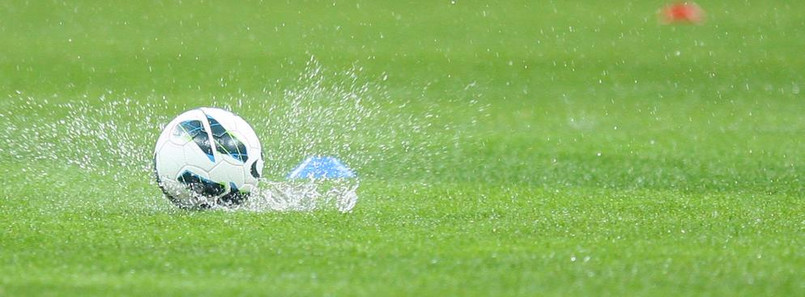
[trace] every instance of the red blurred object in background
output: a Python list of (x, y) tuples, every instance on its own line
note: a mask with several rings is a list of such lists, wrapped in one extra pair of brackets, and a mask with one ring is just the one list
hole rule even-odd
[(661, 12), (661, 21), (666, 24), (678, 23), (701, 24), (704, 20), (704, 12), (700, 6), (692, 2), (681, 2), (677, 3), (671, 4), (663, 8)]

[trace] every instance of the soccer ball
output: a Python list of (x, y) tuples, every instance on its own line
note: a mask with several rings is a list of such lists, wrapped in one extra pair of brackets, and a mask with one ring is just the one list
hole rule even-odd
[(163, 130), (157, 141), (154, 154), (154, 165), (157, 182), (167, 198), (179, 207), (189, 209), (202, 209), (220, 206), (233, 206), (242, 203), (257, 186), (264, 164), (260, 143), (252, 127), (240, 117), (230, 112), (216, 108), (199, 108), (184, 112), (169, 123)]

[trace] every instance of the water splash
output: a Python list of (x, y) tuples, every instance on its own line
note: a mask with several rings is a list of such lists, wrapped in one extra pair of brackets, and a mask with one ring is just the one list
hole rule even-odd
[(334, 209), (341, 212), (349, 212), (356, 206), (358, 199), (357, 191), (360, 183), (356, 180), (307, 180), (303, 181), (291, 181), (277, 182), (263, 181), (258, 189), (246, 203), (237, 208), (252, 211), (309, 211), (319, 209)]
[(369, 146), (377, 143), (380, 129), (374, 125), (383, 117), (394, 117), (394, 111), (384, 111), (381, 102), (389, 100), (385, 88), (370, 81), (363, 80), (361, 76), (362, 68), (354, 67), (344, 71), (329, 71), (316, 60), (312, 58), (306, 62), (306, 68), (294, 82), (279, 84), (265, 88), (266, 100), (249, 100), (248, 96), (236, 101), (240, 104), (231, 108), (235, 110), (255, 109), (266, 112), (248, 119), (259, 135), (264, 147), (282, 149), (265, 149), (265, 159), (273, 161), (266, 164), (267, 176), (277, 178), (285, 176), (289, 171), (288, 165), (295, 165), (307, 156), (322, 154), (338, 156), (352, 166), (362, 167), (371, 157), (365, 154)]
[(2, 117), (7, 118), (7, 126), (10, 133), (4, 135), (2, 151), (8, 151), (16, 159), (32, 163), (62, 164), (77, 167), (89, 173), (112, 177), (116, 181), (136, 176), (140, 177), (151, 172), (152, 147), (142, 145), (153, 141), (153, 136), (146, 131), (158, 130), (168, 116), (159, 116), (155, 111), (163, 110), (169, 105), (148, 101), (136, 101), (129, 97), (111, 100), (105, 95), (100, 96), (94, 105), (88, 103), (86, 97), (79, 101), (69, 101), (61, 103), (52, 103), (47, 98), (21, 97), (11, 98), (12, 102), (11, 106)]
[[(405, 111), (408, 102), (394, 102), (382, 86), (363, 79), (361, 67), (354, 67), (345, 71), (331, 72), (311, 58), (295, 82), (270, 84), (258, 95), (239, 94), (205, 101), (202, 105), (223, 107), (241, 115), (249, 121), (261, 139), (267, 163), (264, 173), (267, 178), (248, 203), (236, 210), (258, 211), (335, 209), (344, 212), (352, 209), (357, 202), (358, 181), (349, 184), (327, 181), (282, 181), (292, 166), (308, 155), (326, 154), (340, 157), (360, 174), (369, 163), (398, 162), (406, 155), (421, 157), (443, 153), (424, 145), (415, 145), (412, 136), (425, 134), (434, 114), (429, 113), (420, 117)], [(162, 128), (181, 111), (198, 107), (170, 100), (162, 95), (131, 96), (109, 92), (97, 97), (66, 98), (26, 96), (23, 91), (9, 96), (8, 107), (0, 115), (7, 123), (7, 133), (1, 136), (0, 153), (13, 154), (14, 159), (37, 163), (58, 164), (83, 171), (89, 180), (94, 175), (109, 177), (122, 189), (131, 182), (153, 184), (154, 196), (143, 199), (165, 204), (152, 177), (153, 145)], [(46, 176), (49, 169), (24, 166), (23, 171), (35, 171)], [(114, 193), (124, 197), (143, 193)]]

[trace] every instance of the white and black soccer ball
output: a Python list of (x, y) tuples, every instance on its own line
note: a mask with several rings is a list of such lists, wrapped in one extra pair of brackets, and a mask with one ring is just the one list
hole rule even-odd
[(219, 206), (230, 206), (242, 203), (257, 186), (264, 164), (260, 142), (251, 126), (240, 117), (228, 111), (216, 108), (199, 108), (184, 112), (169, 123), (163, 130), (157, 141), (154, 154), (154, 165), (157, 182), (167, 198), (179, 207), (191, 209), (201, 209)]

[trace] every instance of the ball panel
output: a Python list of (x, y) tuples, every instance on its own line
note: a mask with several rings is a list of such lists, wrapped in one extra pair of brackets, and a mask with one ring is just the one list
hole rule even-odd
[(186, 164), (196, 166), (200, 168), (206, 172), (212, 169), (216, 164), (215, 159), (211, 160), (208, 155), (204, 152), (193, 142), (183, 145), (183, 154)]
[(215, 143), (216, 151), (226, 156), (228, 156), (242, 163), (248, 159), (248, 152), (243, 142), (236, 137), (237, 131), (231, 130), (228, 129), (214, 118), (208, 115), (207, 118), (209, 122), (211, 133)]
[(259, 167), (258, 161), (254, 161), (250, 167), (250, 175), (255, 179), (260, 177), (261, 176), (262, 168)]
[(178, 116), (165, 126), (160, 137), (160, 139), (164, 137), (166, 141), (170, 141), (175, 143), (179, 145), (182, 145), (193, 139), (189, 137), (185, 134), (183, 136), (183, 131), (180, 125), (182, 122), (191, 121), (200, 121), (205, 118), (203, 112), (198, 109), (193, 109), (183, 113)]
[(235, 165), (229, 164), (225, 162), (221, 162), (209, 171), (209, 177), (210, 179), (224, 183), (228, 183), (229, 182), (233, 183), (237, 186), (242, 186), (244, 183), (244, 167), (240, 165)]
[(213, 151), (213, 146), (210, 140), (210, 135), (206, 128), (206, 125), (200, 120), (187, 120), (179, 123), (174, 130), (180, 138), (190, 138), (206, 156), (213, 162), (215, 162)]
[(196, 194), (208, 197), (216, 197), (224, 195), (228, 192), (228, 187), (224, 184), (216, 182), (208, 178), (203, 177), (199, 174), (191, 170), (186, 170), (181, 173), (177, 179), (179, 183), (183, 184)]
[(239, 132), (246, 142), (258, 148), (259, 148), (259, 141), (256, 134), (251, 125), (248, 124), (245, 120), (240, 117), (235, 117), (233, 121), (235, 125), (235, 129)]
[(183, 152), (183, 148), (170, 143), (165, 143), (155, 155), (155, 168), (157, 175), (164, 179), (172, 179), (176, 177), (182, 167), (185, 166), (186, 162)]

